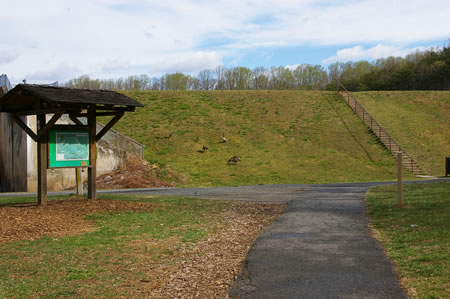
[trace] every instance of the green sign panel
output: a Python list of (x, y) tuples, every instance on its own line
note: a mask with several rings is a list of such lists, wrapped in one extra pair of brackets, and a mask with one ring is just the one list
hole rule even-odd
[(89, 135), (88, 131), (76, 130), (51, 130), (49, 136), (49, 168), (58, 167), (71, 167), (86, 166), (90, 165), (89, 154)]

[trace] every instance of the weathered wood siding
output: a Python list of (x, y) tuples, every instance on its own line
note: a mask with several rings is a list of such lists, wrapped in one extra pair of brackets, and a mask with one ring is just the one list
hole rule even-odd
[(8, 113), (0, 113), (0, 192), (14, 192), (27, 191), (27, 146), (26, 133), (13, 121)]

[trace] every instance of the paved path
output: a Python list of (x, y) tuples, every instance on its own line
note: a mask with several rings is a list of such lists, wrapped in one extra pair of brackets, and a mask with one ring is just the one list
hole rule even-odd
[(231, 297), (252, 298), (407, 298), (399, 287), (392, 266), (377, 241), (369, 236), (365, 211), (364, 197), (369, 186), (364, 186), (310, 187), (289, 204), (287, 211), (277, 219), (269, 230), (259, 236), (248, 256), (246, 267), (229, 292)]

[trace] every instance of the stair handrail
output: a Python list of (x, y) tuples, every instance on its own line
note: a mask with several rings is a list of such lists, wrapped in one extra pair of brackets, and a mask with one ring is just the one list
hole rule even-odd
[[(411, 170), (414, 174), (414, 164), (416, 164), (417, 171), (421, 169), (420, 168), (415, 161), (391, 136), (370, 114), (359, 102), (353, 95), (350, 91), (349, 92), (336, 76), (332, 76), (338, 84), (344, 91), (347, 95), (347, 102), (354, 112), (357, 114), (357, 105), (363, 112), (363, 122), (367, 124), (364, 118), (364, 115), (368, 115), (371, 123), (369, 127), (375, 135), (381, 139), (381, 131), (386, 134), (389, 139), (389, 143), (393, 143), (402, 153), (402, 155), (406, 156), (410, 161)], [(379, 137), (376, 132), (373, 128), (372, 123), (375, 123), (377, 127), (378, 125)], [(348, 100), (352, 98), (354, 106), (352, 107)], [(392, 152), (391, 148), (388, 149)]]

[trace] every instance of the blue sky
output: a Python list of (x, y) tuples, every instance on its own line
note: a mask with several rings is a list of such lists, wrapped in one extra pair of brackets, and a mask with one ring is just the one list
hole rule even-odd
[(342, 1), (338, 0), (250, 0), (175, 0), (171, 1), (141, 0), (70, 0), (12, 1), (1, 0), (2, 11), (9, 13), (0, 15), (0, 73), (6, 73), (14, 84), (26, 79), (31, 83), (64, 82), (72, 78), (86, 74), (94, 78), (114, 78), (144, 74), (157, 77), (164, 73), (181, 72), (193, 74), (205, 69), (213, 69), (220, 65), (227, 67), (237, 66), (256, 67), (287, 66), (294, 67), (300, 64), (318, 64), (326, 67), (331, 63), (338, 61), (374, 60), (382, 57), (406, 55), (417, 50), (444, 46), (450, 37), (450, 1), (384, 0), (373, 1), (353, 0)]

